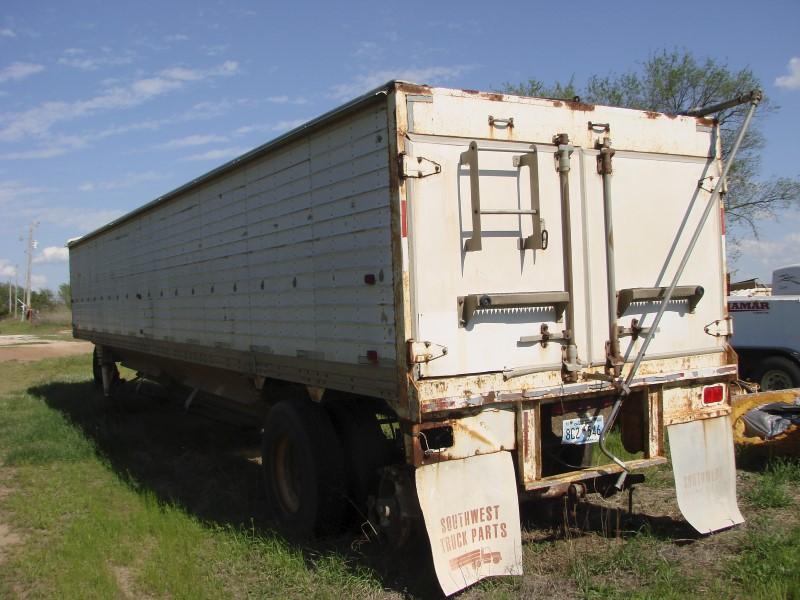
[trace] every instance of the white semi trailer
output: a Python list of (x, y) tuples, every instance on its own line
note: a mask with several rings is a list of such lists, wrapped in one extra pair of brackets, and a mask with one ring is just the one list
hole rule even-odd
[[(391, 82), (216, 169), (69, 244), (75, 336), (97, 344), (97, 377), (111, 393), (118, 361), (151, 378), (215, 394), (233, 407), (264, 416), (263, 466), (268, 500), (278, 528), (298, 538), (333, 528), (343, 520), (350, 498), (368, 512), (375, 527), (399, 538), (421, 517), (429, 536), (435, 569), (443, 590), (449, 594), (486, 576), (522, 573), (518, 501), (625, 489), (635, 479), (627, 473), (666, 462), (665, 431), (669, 439), (679, 505), (689, 523), (704, 533), (742, 522), (736, 501), (728, 384), (737, 377), (736, 358), (728, 343), (720, 145), (716, 122), (701, 116), (676, 116), (581, 103)], [(633, 458), (622, 460), (608, 451), (604, 441), (613, 427)], [(759, 94), (736, 99), (756, 107)]]
[(800, 265), (792, 265), (773, 270), (771, 293), (766, 295), (757, 290), (743, 291), (728, 298), (728, 307), (733, 318), (734, 332), (732, 343), (739, 357), (740, 372), (742, 376), (757, 382), (762, 390), (776, 390), (800, 387)]

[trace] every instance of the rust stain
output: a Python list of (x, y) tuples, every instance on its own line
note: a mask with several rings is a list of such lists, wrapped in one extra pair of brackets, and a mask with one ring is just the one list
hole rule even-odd
[(523, 411), (522, 416), (522, 449), (526, 459), (527, 459), (527, 455), (530, 444), (529, 440), (530, 436), (529, 432), (530, 428), (529, 416), (528, 415), (529, 411)]
[(478, 90), (468, 89), (462, 89), (463, 92), (468, 94), (475, 95), (479, 95), (482, 93)]
[(458, 420), (453, 420), (450, 424), (453, 428), (455, 437), (456, 430), (464, 433), (467, 437), (475, 439), (488, 446), (494, 446), (494, 441), (481, 434), (481, 433)]
[(504, 99), (504, 95), (500, 93), (488, 92), (486, 92), (481, 94), (482, 97), (489, 100), (494, 101), (503, 101)]
[(645, 114), (648, 119), (656, 119), (663, 115), (661, 115), (661, 113), (653, 111), (645, 111)]
[(590, 112), (595, 110), (595, 105), (578, 101), (571, 100), (567, 100), (566, 103), (567, 107), (571, 110), (577, 111)]
[(711, 119), (703, 117), (696, 117), (696, 122), (701, 125), (710, 126), (714, 126), (717, 122), (713, 119)]
[(559, 107), (563, 106), (563, 102), (562, 102), (558, 100), (551, 100), (553, 106), (555, 107)]
[(429, 94), (431, 91), (431, 87), (426, 85), (421, 85), (406, 83), (397, 83), (396, 85), (398, 90), (411, 94)]

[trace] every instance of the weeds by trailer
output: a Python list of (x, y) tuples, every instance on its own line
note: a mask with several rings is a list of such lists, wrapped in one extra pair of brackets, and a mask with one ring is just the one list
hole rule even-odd
[[(401, 541), (415, 520), (424, 519), (441, 588), (448, 594), (483, 577), (521, 572), (518, 500), (617, 491), (631, 485), (628, 471), (665, 462), (664, 429), (669, 433), (680, 507), (691, 524), (705, 533), (742, 521), (736, 504), (727, 383), (736, 378), (736, 361), (724, 330), (704, 331), (706, 324), (727, 322), (724, 294), (724, 231), (718, 218), (722, 174), (716, 125), (702, 116), (673, 116), (554, 100), (525, 98), (391, 82), (69, 244), (75, 335), (97, 344), (97, 376), (110, 391), (117, 361), (155, 379), (210, 392), (242, 410), (265, 415), (264, 462), (268, 496), (276, 521), (289, 535), (307, 535), (334, 527), (346, 517), (350, 499), (383, 531)], [(634, 460), (590, 465), (591, 448), (602, 441), (614, 423)], [(446, 517), (478, 510), (478, 521), (449, 521)]]

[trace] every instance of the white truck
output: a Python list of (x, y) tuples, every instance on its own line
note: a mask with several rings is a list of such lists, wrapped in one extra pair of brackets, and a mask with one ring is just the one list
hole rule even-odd
[(732, 343), (738, 355), (741, 375), (758, 383), (762, 390), (776, 390), (800, 387), (800, 265), (791, 265), (773, 270), (771, 293), (766, 295), (760, 290), (745, 291), (728, 297), (729, 311), (733, 318), (734, 332)]
[[(380, 531), (401, 540), (416, 520), (424, 521), (439, 582), (448, 595), (486, 576), (522, 573), (518, 501), (625, 489), (635, 479), (627, 473), (666, 462), (665, 431), (669, 438), (679, 506), (689, 523), (704, 533), (742, 522), (736, 500), (728, 384), (737, 378), (736, 358), (727, 341), (721, 187), (724, 176), (717, 123), (701, 116), (676, 116), (567, 101), (438, 88), (395, 80), (224, 165), (69, 244), (75, 336), (97, 344), (96, 376), (111, 393), (118, 361), (149, 378), (215, 394), (232, 407), (264, 416), (263, 464), (268, 502), (278, 529), (295, 538), (330, 530), (342, 522), (351, 499)], [(634, 458), (624, 461), (607, 450), (604, 439), (613, 429)], [(756, 107), (758, 94), (735, 100)], [(603, 449), (604, 460), (592, 462), (595, 447)]]

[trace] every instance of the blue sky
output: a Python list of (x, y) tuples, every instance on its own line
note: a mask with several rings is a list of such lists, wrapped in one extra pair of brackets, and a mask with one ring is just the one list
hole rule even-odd
[[(375, 86), (393, 78), (457, 87), (497, 90), (504, 83), (536, 78), (583, 81), (589, 74), (626, 70), (660, 48), (686, 48), (698, 55), (726, 60), (732, 68), (751, 66), (780, 110), (758, 120), (769, 142), (763, 154), (763, 175), (800, 176), (796, 147), (800, 124), (800, 2), (770, 2), (768, 10), (749, 2), (732, 1), (699, 12), (697, 2), (510, 2), (506, 3), (254, 2), (40, 2), (5, 0), (0, 9), (0, 276), (7, 279), (18, 263), (23, 281), (24, 245), (20, 240), (31, 220), (39, 221), (33, 282), (53, 288), (69, 278), (64, 243)], [(758, 276), (767, 280), (773, 267), (800, 262), (800, 213), (797, 209), (763, 224), (761, 240), (745, 239), (736, 277)]]

